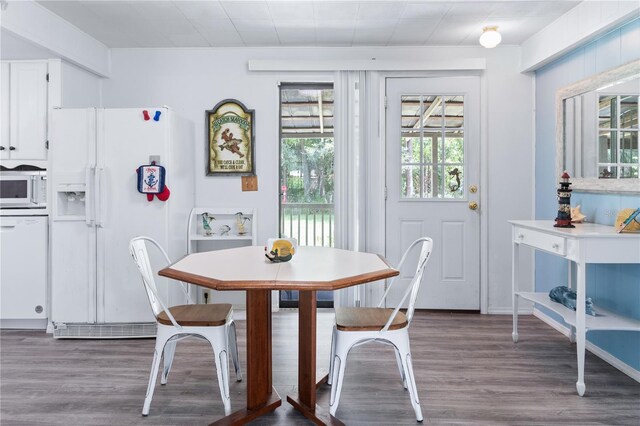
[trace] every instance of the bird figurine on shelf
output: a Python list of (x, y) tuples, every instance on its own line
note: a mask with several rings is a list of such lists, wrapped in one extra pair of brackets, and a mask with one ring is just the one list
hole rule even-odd
[(220, 225), (219, 231), (221, 236), (225, 236), (228, 235), (231, 229), (229, 225), (222, 225), (221, 227)]
[(246, 216), (241, 212), (238, 212), (234, 215), (236, 215), (236, 223), (237, 231), (238, 235), (245, 235), (247, 232), (245, 228), (245, 226), (246, 222), (251, 220), (250, 218)]
[(213, 231), (211, 227), (211, 221), (216, 219), (215, 218), (215, 217), (207, 212), (203, 212), (205, 213), (202, 213), (202, 221), (204, 233), (205, 236), (209, 236), (213, 235)]

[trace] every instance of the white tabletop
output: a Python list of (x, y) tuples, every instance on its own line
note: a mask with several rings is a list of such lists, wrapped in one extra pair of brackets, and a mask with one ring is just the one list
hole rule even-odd
[(399, 274), (396, 270), (390, 267), (382, 257), (375, 254), (357, 252), (325, 247), (298, 247), (296, 253), (289, 262), (273, 263), (266, 259), (263, 245), (244, 247), (191, 254), (160, 272), (161, 275), (220, 290), (259, 289), (294, 289), (331, 290), (386, 278)]

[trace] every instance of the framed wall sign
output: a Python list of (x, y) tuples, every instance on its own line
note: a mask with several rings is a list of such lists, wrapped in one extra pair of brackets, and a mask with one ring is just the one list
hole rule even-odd
[(206, 111), (206, 120), (208, 141), (207, 146), (207, 175), (255, 175), (254, 150), (254, 110), (249, 110), (239, 101), (232, 99), (227, 99), (220, 102), (211, 110)]

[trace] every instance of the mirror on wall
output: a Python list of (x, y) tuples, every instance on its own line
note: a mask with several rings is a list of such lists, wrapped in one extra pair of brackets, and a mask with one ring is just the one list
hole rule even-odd
[(577, 190), (607, 192), (625, 192), (640, 193), (640, 160), (639, 137), (640, 59), (578, 82), (557, 92), (557, 158), (556, 165), (558, 176), (565, 169), (572, 176), (573, 188)]

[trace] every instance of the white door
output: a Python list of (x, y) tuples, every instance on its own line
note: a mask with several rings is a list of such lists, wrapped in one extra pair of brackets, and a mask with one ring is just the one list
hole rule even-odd
[(29, 160), (46, 160), (47, 156), (46, 142), (47, 138), (47, 72), (48, 66), (46, 62), (21, 62), (10, 64), (10, 129), (9, 142), (10, 158), (18, 160), (24, 159)]
[(52, 166), (49, 172), (51, 223), (51, 288), (52, 306), (51, 321), (58, 323), (96, 323), (96, 232), (92, 206), (95, 198), (93, 191), (93, 177), (96, 159), (95, 146), (95, 121), (96, 111), (93, 107), (85, 109), (52, 109), (52, 119), (50, 159)]
[[(434, 248), (415, 307), (426, 309), (446, 309), (479, 310), (480, 207), (473, 211), (474, 204), (479, 202), (480, 115), (479, 104), (479, 77), (439, 77), (435, 78), (388, 78), (386, 82), (387, 109), (386, 114), (386, 255), (393, 264), (397, 264), (406, 248), (419, 236), (428, 236), (434, 239)], [(403, 269), (387, 303), (390, 307), (397, 303), (416, 268), (415, 259)]]
[[(168, 111), (163, 107), (159, 121), (143, 119), (142, 109), (110, 109), (98, 110), (98, 162), (96, 176), (96, 223), (98, 227), (98, 245), (97, 290), (98, 322), (155, 322), (139, 273), (130, 256), (128, 246), (131, 238), (142, 235), (156, 239), (163, 247), (168, 248), (167, 228), (168, 204), (156, 198), (148, 203), (146, 196), (138, 192), (136, 170), (139, 166), (149, 164), (150, 156), (159, 156), (161, 165), (168, 161), (167, 143), (169, 124)], [(152, 265), (162, 265), (155, 253), (150, 253)], [(160, 293), (165, 290), (163, 280), (157, 278)], [(169, 188), (174, 191), (187, 191), (191, 188)], [(152, 117), (156, 110), (148, 108)], [(172, 173), (171, 168), (167, 168), (167, 176)]]

